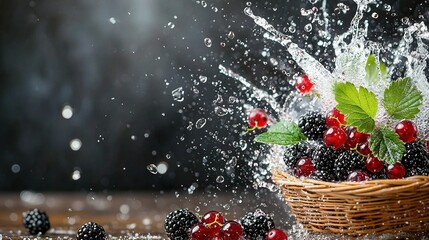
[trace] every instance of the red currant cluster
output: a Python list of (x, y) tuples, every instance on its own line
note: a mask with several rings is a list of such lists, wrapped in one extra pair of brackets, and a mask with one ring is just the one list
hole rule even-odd
[[(239, 222), (235, 221), (226, 221), (222, 214), (216, 211), (211, 211), (205, 214), (204, 214), (199, 223), (192, 228), (190, 234), (192, 240), (205, 240), (209, 239), (214, 240), (238, 240), (243, 239), (243, 228)], [(268, 240), (286, 240), (288, 239), (286, 234), (283, 230), (279, 229), (272, 229), (268, 231), (266, 238)]]

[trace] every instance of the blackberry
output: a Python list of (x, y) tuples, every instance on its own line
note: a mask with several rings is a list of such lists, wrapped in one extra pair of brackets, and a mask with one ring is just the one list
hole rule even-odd
[(386, 179), (388, 179), (387, 175), (385, 171), (385, 169), (384, 169), (381, 171), (376, 173), (370, 172), (368, 170), (369, 175), (370, 173), (371, 180)]
[(323, 139), (323, 135), (325, 130), (327, 129), (325, 121), (325, 118), (320, 112), (316, 112), (312, 111), (307, 113), (306, 113), (299, 118), (298, 125), (304, 135), (310, 140), (318, 140)]
[(193, 213), (187, 209), (178, 209), (169, 213), (165, 220), (165, 228), (167, 236), (171, 239), (180, 240), (189, 239), (189, 232), (191, 228), (199, 222), (197, 217)]
[(256, 211), (258, 212), (250, 212), (240, 219), (240, 222), (243, 228), (244, 236), (246, 239), (259, 240), (265, 239), (266, 237), (267, 232), (271, 229), (275, 228), (275, 225), (273, 220), (270, 216), (266, 214), (261, 211)]
[(329, 147), (323, 144), (319, 144), (314, 150), (312, 154), (312, 161), (316, 169), (317, 170), (321, 170), (325, 172), (332, 172), (334, 168), (334, 164), (340, 153), (340, 152), (336, 151)]
[(351, 171), (363, 169), (365, 166), (363, 159), (363, 157), (356, 152), (354, 151), (344, 151), (339, 155), (334, 164), (335, 164), (334, 171), (338, 179), (338, 180), (342, 181), (346, 180)]
[(313, 148), (311, 143), (306, 141), (304, 141), (293, 145), (289, 145), (285, 147), (284, 156), (284, 161), (287, 168), (290, 172), (293, 172), (293, 170), (296, 166), (298, 160), (304, 157), (311, 157), (312, 152)]
[(50, 228), (50, 224), (48, 216), (45, 212), (38, 209), (33, 209), (35, 210), (28, 211), (23, 213), (23, 218), (24, 216), (23, 222), (24, 226), (28, 229), (30, 234), (32, 235), (43, 234), (47, 232)]
[(319, 180), (327, 182), (334, 182), (338, 181), (338, 179), (333, 170), (327, 171), (321, 170), (317, 170), (309, 176), (309, 178), (317, 180)]
[(429, 154), (426, 149), (426, 146), (421, 142), (415, 141), (410, 143), (405, 143), (406, 151), (402, 157), (401, 162), (407, 170), (406, 177), (418, 175), (422, 175), (427, 176), (429, 175)]
[(104, 240), (107, 238), (106, 233), (103, 227), (100, 225), (96, 223), (92, 222), (87, 222), (89, 223), (86, 223), (78, 230), (77, 235), (77, 240)]

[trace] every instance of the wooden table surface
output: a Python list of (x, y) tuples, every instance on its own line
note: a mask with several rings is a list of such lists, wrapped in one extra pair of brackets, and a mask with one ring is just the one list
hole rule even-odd
[[(276, 193), (267, 192), (257, 193), (237, 193), (233, 194), (227, 193), (198, 193), (190, 194), (184, 193), (178, 194), (173, 192), (167, 193), (146, 193), (126, 192), (104, 193), (36, 193), (23, 191), (19, 193), (0, 193), (0, 240), (7, 239), (75, 239), (76, 231), (85, 223), (91, 221), (101, 224), (112, 239), (166, 239), (163, 226), (165, 217), (170, 211), (180, 208), (187, 208), (198, 214), (203, 214), (208, 211), (215, 210), (222, 212), (228, 220), (239, 218), (249, 211), (260, 209), (267, 213), (273, 214), (276, 226), (284, 229), (288, 232), (290, 240), (346, 240), (351, 238), (335, 235), (316, 235), (300, 230), (291, 218), (287, 207), (278, 197)], [(30, 237), (22, 224), (22, 212), (36, 208), (46, 211), (49, 216), (51, 224), (51, 230), (41, 238)], [(414, 236), (393, 235), (389, 236), (366, 236), (357, 239), (368, 240), (388, 240), (392, 239), (415, 240), (429, 239), (426, 233)]]

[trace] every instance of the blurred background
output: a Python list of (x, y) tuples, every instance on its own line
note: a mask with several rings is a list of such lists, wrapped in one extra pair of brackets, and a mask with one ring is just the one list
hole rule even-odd
[[(291, 82), (301, 71), (280, 46), (263, 38), (263, 32), (242, 10), (249, 5), (256, 15), (263, 16), (278, 29), (289, 35), (328, 68), (332, 69), (332, 48), (318, 44), (321, 40), (329, 43), (333, 39), (319, 32), (326, 29), (329, 34), (343, 33), (347, 28), (355, 12), (356, 4), (352, 1), (292, 0), (260, 1), (126, 0), (122, 1), (48, 0), (0, 0), (0, 191), (31, 190), (35, 191), (58, 190), (166, 190), (181, 189), (189, 192), (213, 189), (239, 189), (252, 188), (255, 173), (263, 169), (264, 147), (252, 142), (254, 134), (242, 135), (248, 109), (255, 107), (265, 108), (271, 114), (275, 115), (262, 103), (249, 100), (249, 92), (239, 83), (219, 73), (218, 65), (222, 64), (243, 76), (250, 82), (270, 93), (280, 93), (284, 98), (293, 88)], [(429, 21), (428, 1), (390, 1), (377, 1), (364, 15), (370, 27), (369, 37), (384, 43), (397, 42), (402, 34), (401, 27), (414, 22)], [(328, 17), (323, 16), (323, 8)]]

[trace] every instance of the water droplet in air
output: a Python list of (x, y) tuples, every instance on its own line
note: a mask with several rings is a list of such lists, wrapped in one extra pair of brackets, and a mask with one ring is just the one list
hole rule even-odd
[(64, 106), (62, 111), (62, 115), (64, 119), (70, 119), (73, 115), (73, 110), (69, 105), (65, 105), (67, 106)]
[(246, 2), (246, 3), (247, 6), (251, 6), (253, 4), (250, 2)]
[(200, 120), (199, 118), (195, 124), (195, 127), (198, 129), (200, 129), (204, 127), (207, 121), (205, 118), (200, 118)]
[(306, 24), (304, 27), (304, 29), (307, 33), (308, 32), (312, 31), (312, 24), (308, 23), (310, 24)]
[(81, 148), (82, 144), (81, 140), (79, 139), (74, 139), (70, 141), (70, 147), (73, 151), (77, 151)]
[(205, 76), (201, 76), (203, 75), (199, 76), (199, 80), (203, 83), (205, 83), (207, 81), (207, 77)]
[(109, 19), (110, 23), (115, 24), (116, 24), (116, 19), (112, 17)]
[(373, 14), (372, 12), (372, 16), (371, 14), (372, 18), (377, 19), (378, 17), (378, 13), (374, 12)]
[(221, 107), (215, 107), (215, 113), (219, 116), (226, 116), (224, 115), (228, 114), (228, 109)]
[(207, 3), (205, 1), (201, 1), (202, 8), (203, 6), (204, 8), (207, 7)]
[(172, 29), (176, 26), (171, 22), (170, 22), (166, 25)]
[(131, 140), (135, 141), (136, 139), (137, 141), (137, 137), (134, 135), (132, 135), (131, 138)]
[(210, 38), (206, 38), (204, 39), (204, 43), (207, 47), (211, 47), (212, 45), (212, 40)]
[(223, 183), (224, 181), (224, 177), (220, 175), (220, 176), (217, 177), (216, 180), (217, 183)]
[(155, 164), (151, 164), (147, 166), (147, 170), (151, 173), (153, 174), (157, 174), (158, 173), (157, 166)]
[(182, 102), (184, 99), (184, 91), (182, 87), (180, 87), (172, 91), (172, 95), (174, 100), (178, 102)]
[(81, 178), (81, 174), (79, 170), (74, 170), (74, 172), (72, 174), (72, 179), (76, 181), (80, 179)]
[(234, 39), (235, 35), (235, 33), (231, 31), (230, 31), (227, 36), (228, 36), (229, 39)]

